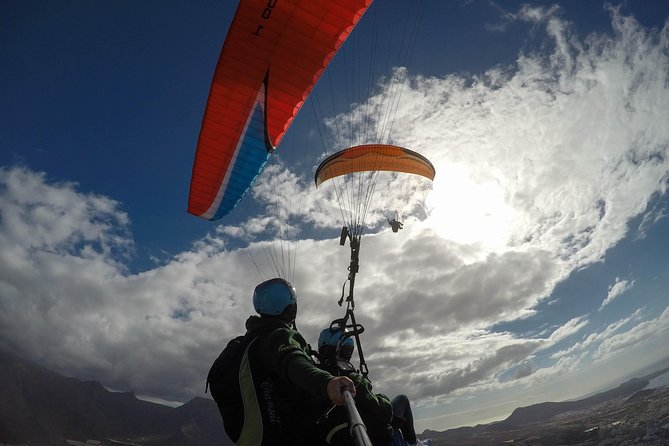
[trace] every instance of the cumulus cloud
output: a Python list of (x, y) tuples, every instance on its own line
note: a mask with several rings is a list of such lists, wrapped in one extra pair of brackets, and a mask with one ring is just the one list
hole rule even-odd
[[(367, 329), (363, 340), (376, 388), (391, 394), (404, 391), (416, 400), (441, 397), (483, 386), (499, 386), (497, 375), (529, 361), (540, 351), (572, 339), (591, 324), (586, 317), (573, 318), (544, 338), (527, 338), (492, 330), (501, 321), (518, 321), (537, 313), (537, 304), (574, 270), (605, 259), (606, 252), (628, 234), (630, 220), (647, 213), (652, 198), (665, 194), (669, 169), (667, 111), (669, 107), (669, 29), (649, 30), (612, 8), (613, 35), (596, 34), (579, 41), (553, 11), (522, 11), (522, 16), (543, 26), (553, 45), (550, 53), (520, 54), (514, 67), (496, 67), (471, 79), (456, 74), (430, 78), (407, 74), (393, 135), (398, 144), (413, 148), (433, 161), (439, 173), (424, 203), (411, 204), (409, 223), (399, 235), (376, 225), (363, 240), (356, 292), (356, 314)], [(333, 226), (339, 211), (332, 191), (314, 190), (283, 164), (272, 165), (252, 193), (264, 212), (236, 227), (222, 226), (162, 266), (134, 275), (123, 265), (134, 246), (121, 205), (110, 198), (78, 191), (76, 184), (50, 182), (45, 175), (25, 168), (0, 169), (0, 329), (2, 346), (25, 354), (67, 374), (99, 379), (108, 386), (171, 400), (185, 400), (202, 392), (202, 377), (225, 341), (244, 330), (244, 318), (252, 313), (250, 294), (261, 273), (252, 263), (262, 257), (270, 232), (297, 242), (289, 268), (300, 293), (299, 326), (309, 340), (344, 310), (337, 305), (350, 261), (348, 248), (339, 247), (336, 239), (316, 236), (318, 229)], [(557, 371), (577, 367), (586, 349), (600, 359), (653, 336), (652, 324), (665, 325), (666, 311), (658, 320), (640, 323), (628, 317), (550, 356), (551, 366), (520, 367), (517, 381), (552, 378)], [(300, 200), (301, 206), (289, 207), (272, 192), (279, 190)], [(609, 302), (632, 284), (620, 280), (611, 288)], [(379, 182), (380, 204), (391, 196), (389, 184)], [(233, 236), (247, 241), (242, 248), (229, 248)], [(383, 213), (371, 217), (381, 222)]]
[[(2, 187), (2, 194), (0, 203), (2, 211), (2, 231), (0, 235), (3, 245), (10, 249), (48, 252), (63, 255), (68, 254), (83, 257), (107, 257), (111, 254), (127, 254), (132, 248), (132, 241), (127, 231), (129, 220), (127, 214), (119, 209), (119, 203), (106, 197), (92, 194), (87, 196), (79, 194), (74, 190), (75, 183), (57, 183), (47, 186), (44, 173), (35, 173), (21, 167), (12, 169), (0, 168), (0, 183)], [(96, 215), (89, 220), (88, 215)]]
[[(242, 262), (233, 255), (223, 257), (209, 244), (193, 251), (180, 254), (166, 266), (140, 274), (129, 274), (122, 262), (130, 253), (133, 243), (127, 232), (128, 218), (118, 203), (106, 197), (78, 192), (76, 184), (49, 182), (45, 174), (20, 167), (0, 170), (0, 345), (70, 375), (101, 380), (105, 385), (124, 390), (130, 389), (171, 399), (184, 399), (198, 393), (202, 362), (197, 356), (206, 357), (220, 345), (221, 339), (244, 328), (237, 314), (236, 298), (247, 294), (250, 284), (244, 282), (245, 273), (236, 273)], [(240, 282), (218, 280), (220, 270), (226, 270)]]

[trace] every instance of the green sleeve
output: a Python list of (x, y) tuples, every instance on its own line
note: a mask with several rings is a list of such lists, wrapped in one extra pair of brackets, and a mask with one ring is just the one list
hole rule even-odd
[(307, 353), (307, 344), (303, 337), (296, 331), (291, 329), (278, 329), (269, 334), (263, 346), (263, 355), (266, 359), (266, 366), (277, 373), (280, 377), (297, 387), (304, 390), (317, 397), (327, 399), (327, 383), (334, 378), (331, 374), (317, 367)]
[(356, 395), (355, 399), (356, 405), (360, 411), (368, 416), (373, 416), (376, 421), (391, 424), (393, 413), (389, 398), (383, 394), (374, 394), (371, 382), (360, 374), (356, 373), (352, 373), (347, 376), (356, 384)]

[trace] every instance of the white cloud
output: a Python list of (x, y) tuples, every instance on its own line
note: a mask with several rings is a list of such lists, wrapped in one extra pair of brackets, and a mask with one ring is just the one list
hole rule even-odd
[(588, 355), (604, 340), (612, 336), (616, 333), (623, 330), (625, 326), (637, 321), (641, 318), (642, 310), (637, 310), (632, 314), (622, 319), (613, 322), (609, 324), (600, 332), (593, 331), (585, 336), (582, 341), (574, 343), (566, 349), (553, 354), (552, 357), (559, 360), (566, 359), (576, 360)]
[(659, 221), (667, 216), (667, 212), (666, 208), (662, 206), (659, 202), (656, 202), (643, 216), (641, 223), (639, 224), (637, 236), (636, 238), (639, 240), (646, 237), (650, 228), (654, 226)]
[(541, 23), (555, 15), (556, 12), (559, 11), (559, 7), (556, 4), (547, 9), (542, 7), (533, 6), (526, 4), (521, 6), (519, 10), (514, 16), (515, 19), (536, 23)]
[(552, 345), (557, 343), (567, 338), (580, 331), (587, 326), (588, 322), (584, 317), (578, 317), (572, 319), (565, 324), (554, 331), (551, 335), (549, 339), (549, 344)]
[(609, 287), (609, 290), (607, 296), (600, 306), (599, 310), (603, 309), (607, 305), (615, 299), (630, 289), (634, 286), (634, 281), (622, 280), (617, 277), (615, 283)]
[[(74, 192), (74, 183), (61, 183), (45, 185), (45, 174), (32, 172), (25, 168), (6, 169), (0, 167), (0, 182), (3, 188), (0, 204), (2, 209), (2, 231), (0, 235), (2, 242), (7, 248), (39, 250), (59, 254), (69, 253), (74, 255), (89, 256), (110, 254), (113, 249), (116, 254), (128, 252), (132, 247), (132, 241), (127, 234), (128, 215), (118, 209), (119, 204), (111, 199), (93, 194), (86, 196)], [(96, 215), (94, 219), (86, 218), (90, 215)]]
[(669, 308), (667, 308), (657, 318), (641, 322), (628, 331), (611, 336), (603, 339), (593, 356), (596, 361), (602, 361), (612, 355), (617, 354), (632, 348), (637, 348), (642, 342), (654, 339), (666, 339), (666, 334), (669, 329)]

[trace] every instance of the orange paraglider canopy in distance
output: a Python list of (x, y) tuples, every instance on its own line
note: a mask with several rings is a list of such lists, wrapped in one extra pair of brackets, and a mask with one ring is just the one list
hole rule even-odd
[(188, 212), (205, 219), (216, 220), (226, 214), (236, 206), (262, 171), (271, 154), (279, 143), (314, 85), (373, 0), (241, 0), (227, 34), (214, 75), (200, 132), (193, 168), (188, 207)]
[(434, 180), (435, 170), (430, 161), (419, 153), (398, 146), (379, 144), (369, 144), (348, 148), (332, 155), (323, 161), (318, 167), (315, 174), (315, 182), (317, 187), (326, 180), (350, 173), (370, 171), (384, 171), (399, 172), (419, 175)]

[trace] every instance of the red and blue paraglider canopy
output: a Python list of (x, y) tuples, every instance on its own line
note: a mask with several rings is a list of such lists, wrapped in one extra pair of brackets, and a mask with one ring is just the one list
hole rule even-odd
[(308, 0), (241, 0), (222, 49), (213, 79), (202, 124), (194, 163), (187, 212), (208, 220), (219, 219), (233, 209), (249, 189), (279, 143), (319, 77), (370, 4), (372, 0)]

